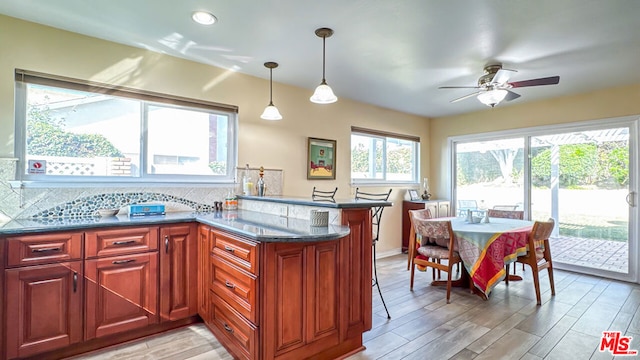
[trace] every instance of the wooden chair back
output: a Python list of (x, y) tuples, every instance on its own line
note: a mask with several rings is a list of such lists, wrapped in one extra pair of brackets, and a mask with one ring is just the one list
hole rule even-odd
[(492, 209), (497, 210), (508, 210), (512, 211), (517, 209), (518, 205), (496, 205), (492, 207), (494, 208)]
[(528, 238), (528, 245), (527, 254), (518, 257), (516, 261), (531, 266), (536, 296), (537, 304), (541, 306), (541, 296), (539, 280), (539, 271), (547, 269), (550, 283), (551, 294), (555, 296), (555, 291), (553, 275), (553, 266), (550, 248), (549, 240), (555, 225), (555, 219), (551, 218), (547, 221), (535, 221), (531, 232)]

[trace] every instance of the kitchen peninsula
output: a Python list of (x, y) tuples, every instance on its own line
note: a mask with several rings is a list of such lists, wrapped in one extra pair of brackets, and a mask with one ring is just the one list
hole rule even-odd
[[(355, 200), (329, 202), (298, 198), (261, 198), (240, 196), (240, 210), (211, 213), (177, 212), (162, 216), (55, 219), (14, 220), (0, 227), (2, 307), (4, 321), (0, 345), (3, 359), (26, 358), (58, 358), (118, 343), (201, 320), (237, 359), (263, 359), (339, 358), (363, 349), (361, 334), (371, 328), (371, 207), (392, 203)], [(314, 209), (329, 210), (330, 225), (311, 227), (307, 215)], [(54, 310), (40, 305), (58, 303)]]

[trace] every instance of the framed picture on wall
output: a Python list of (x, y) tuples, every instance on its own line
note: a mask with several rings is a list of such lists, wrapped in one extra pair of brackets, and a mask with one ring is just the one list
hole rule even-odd
[(308, 139), (307, 154), (307, 179), (330, 179), (334, 180), (336, 177), (336, 170), (335, 166), (336, 160), (336, 141), (309, 137)]

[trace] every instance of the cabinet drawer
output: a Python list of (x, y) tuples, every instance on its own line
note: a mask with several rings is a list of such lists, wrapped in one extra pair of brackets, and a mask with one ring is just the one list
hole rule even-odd
[(212, 265), (210, 270), (211, 274), (211, 286), (215, 293), (228, 303), (232, 307), (243, 316), (255, 324), (257, 323), (256, 299), (256, 277), (253, 275), (237, 268), (217, 255), (212, 255)]
[(256, 327), (246, 320), (234, 310), (223, 300), (212, 292), (211, 294), (212, 303), (211, 306), (211, 320), (214, 326), (216, 327), (226, 336), (232, 347), (241, 350), (241, 354), (235, 354), (240, 355), (247, 359), (256, 359), (257, 333)]
[(145, 227), (143, 228), (124, 228), (86, 232), (85, 235), (85, 250), (87, 258), (97, 257), (114, 256), (135, 253), (140, 253), (150, 251), (158, 250), (158, 227)]
[(252, 242), (232, 237), (220, 232), (215, 231), (212, 233), (213, 243), (213, 253), (221, 257), (238, 266), (247, 270), (253, 274), (256, 274), (257, 264), (257, 244)]
[(17, 266), (33, 265), (81, 259), (82, 253), (82, 233), (52, 233), (48, 234), (33, 235), (7, 238), (7, 266)]

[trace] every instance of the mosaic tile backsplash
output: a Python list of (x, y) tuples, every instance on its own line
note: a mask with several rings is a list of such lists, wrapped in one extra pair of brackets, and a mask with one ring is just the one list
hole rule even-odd
[[(16, 163), (14, 159), (0, 159), (0, 225), (13, 219), (28, 218), (41, 219), (62, 218), (75, 218), (95, 216), (98, 209), (116, 208), (125, 209), (127, 205), (139, 203), (161, 203), (165, 205), (167, 212), (180, 211), (197, 211), (204, 212), (213, 210), (214, 201), (223, 201), (229, 192), (238, 193), (239, 185), (222, 186), (218, 185), (209, 187), (200, 185), (193, 187), (188, 184), (172, 187), (153, 186), (149, 184), (141, 184), (135, 188), (109, 187), (34, 188), (28, 187), (21, 189), (12, 188), (8, 182), (14, 180)], [(269, 187), (268, 195), (282, 195), (282, 170), (270, 170), (265, 172), (264, 177)]]

